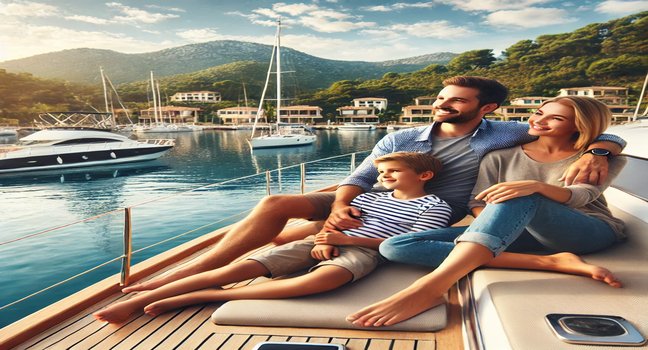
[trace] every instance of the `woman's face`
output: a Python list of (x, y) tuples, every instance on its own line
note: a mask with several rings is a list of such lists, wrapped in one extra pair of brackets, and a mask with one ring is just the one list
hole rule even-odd
[(575, 114), (573, 108), (556, 102), (551, 102), (544, 105), (529, 118), (529, 135), (539, 136), (560, 137), (571, 138), (577, 131), (575, 123)]

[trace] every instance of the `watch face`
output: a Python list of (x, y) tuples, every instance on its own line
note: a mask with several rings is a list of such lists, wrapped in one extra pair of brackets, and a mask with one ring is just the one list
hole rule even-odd
[(610, 154), (610, 151), (603, 149), (593, 148), (595, 149), (591, 149), (590, 152), (595, 155), (604, 156), (606, 156)]

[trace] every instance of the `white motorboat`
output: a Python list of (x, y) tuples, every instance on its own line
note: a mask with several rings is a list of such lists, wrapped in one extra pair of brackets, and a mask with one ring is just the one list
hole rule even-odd
[(0, 128), (0, 137), (15, 136), (17, 135), (17, 130), (13, 128)]
[(83, 129), (45, 129), (20, 139), (18, 144), (0, 148), (0, 173), (59, 169), (152, 160), (158, 158), (174, 146), (174, 140), (166, 139), (132, 140), (125, 136), (108, 131)]
[[(257, 112), (254, 125), (252, 131), (252, 137), (248, 141), (252, 149), (284, 147), (299, 146), (313, 144), (316, 140), (316, 136), (306, 130), (305, 126), (297, 127), (291, 126), (287, 128), (280, 127), (281, 105), (281, 66), (280, 41), (281, 23), (278, 22), (274, 45), (266, 80)], [(274, 61), (276, 56), (276, 110), (277, 122), (275, 131), (270, 128), (270, 133), (266, 135), (254, 136), (259, 118), (262, 114), (263, 103), (272, 71)]]
[(377, 129), (375, 124), (357, 123), (345, 123), (341, 125), (336, 126), (338, 130), (343, 130), (362, 131), (369, 131)]
[(137, 133), (169, 133), (188, 132), (192, 132), (196, 130), (186, 125), (173, 124), (161, 123), (145, 125), (133, 125), (133, 131)]

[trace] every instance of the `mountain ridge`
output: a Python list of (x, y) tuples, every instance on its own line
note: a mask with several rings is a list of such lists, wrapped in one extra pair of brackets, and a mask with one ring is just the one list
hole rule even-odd
[[(270, 45), (228, 40), (221, 40), (185, 45), (146, 53), (128, 54), (106, 49), (76, 48), (36, 55), (25, 58), (0, 62), (0, 68), (13, 73), (29, 73), (40, 78), (59, 79), (77, 83), (95, 84), (100, 82), (98, 67), (102, 66), (116, 84), (127, 83), (145, 79), (152, 69), (158, 77), (189, 73), (239, 61), (269, 62), (271, 51)], [(310, 55), (284, 46), (284, 55), (290, 56), (296, 64), (307, 64), (314, 70), (321, 71), (322, 78), (316, 80), (322, 82), (311, 88), (322, 88), (334, 81), (342, 79), (366, 79), (377, 78), (388, 72), (395, 72), (399, 73), (416, 71), (430, 64), (445, 64), (458, 54), (447, 52), (440, 52), (401, 59), (377, 62), (331, 60)]]

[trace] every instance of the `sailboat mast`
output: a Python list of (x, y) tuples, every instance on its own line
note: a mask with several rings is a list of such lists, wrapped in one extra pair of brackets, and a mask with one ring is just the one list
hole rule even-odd
[(157, 110), (158, 110), (155, 84), (154, 80), (153, 73), (151, 70), (150, 74), (151, 88), (153, 101), (154, 109), (154, 116), (156, 125), (159, 121), (158, 120), (158, 114)]
[[(164, 123), (163, 115), (162, 110), (161, 94), (160, 93), (159, 81), (157, 81), (156, 84), (157, 93), (158, 103), (159, 109), (158, 107), (159, 117), (161, 122)], [(171, 123), (170, 116), (169, 118), (169, 122)]]
[(280, 47), (281, 21), (277, 21), (276, 47), (276, 99), (277, 97), (276, 106), (277, 130), (279, 133), (279, 127), (281, 111), (281, 60)]
[[(251, 137), (252, 139), (254, 137), (259, 117), (263, 110), (263, 105), (265, 98), (266, 93), (274, 61), (275, 53), (275, 48), (273, 47), (270, 60), (269, 67), (267, 72), (266, 79), (260, 100), (259, 99), (259, 104), (255, 118), (255, 122), (254, 122), (252, 130)], [(276, 46), (276, 40), (275, 43)]]
[(105, 107), (105, 112), (107, 113), (111, 113), (111, 119), (112, 126), (114, 127), (116, 124), (114, 113), (112, 113), (111, 112), (111, 108), (109, 108), (108, 99), (108, 95), (106, 81), (103, 69), (100, 65), (100, 73), (102, 81), (104, 95)]

